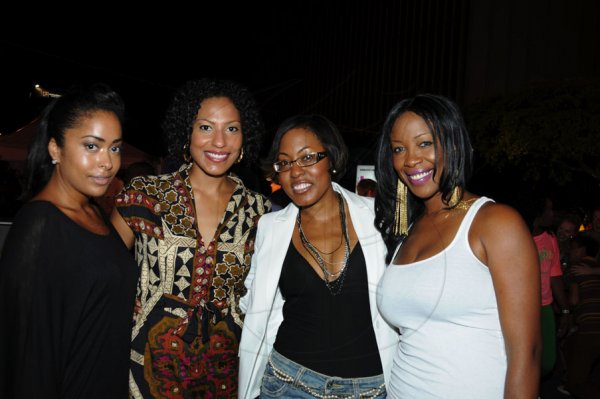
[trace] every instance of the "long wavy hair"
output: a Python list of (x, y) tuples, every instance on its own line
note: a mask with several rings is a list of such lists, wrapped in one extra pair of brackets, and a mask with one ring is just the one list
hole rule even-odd
[(184, 162), (184, 146), (190, 142), (194, 122), (202, 103), (206, 99), (216, 97), (226, 97), (230, 99), (240, 114), (243, 137), (243, 144), (244, 156), (242, 162), (250, 163), (256, 160), (259, 154), (264, 127), (257, 105), (253, 96), (244, 86), (232, 81), (205, 78), (186, 82), (176, 92), (167, 110), (162, 125), (168, 147), (168, 153), (174, 159)]
[[(433, 136), (436, 154), (441, 154), (443, 167), (438, 180), (443, 202), (450, 207), (450, 200), (456, 187), (460, 188), (460, 196), (461, 200), (467, 182), (472, 172), (472, 155), (473, 151), (465, 124), (459, 108), (454, 102), (443, 96), (430, 94), (422, 94), (401, 101), (392, 108), (385, 121), (378, 143), (376, 163), (377, 192), (375, 202), (375, 210), (376, 214), (375, 223), (377, 228), (381, 233), (388, 249), (387, 262), (389, 263), (395, 249), (404, 237), (395, 235), (393, 230), (398, 176), (393, 166), (393, 156), (390, 141), (390, 136), (394, 124), (401, 115), (407, 112), (411, 112), (421, 117), (427, 124)], [(414, 196), (409, 191), (407, 201), (408, 217), (409, 225), (415, 221), (423, 211), (424, 207), (422, 201)], [(434, 176), (438, 176), (437, 167), (434, 171)]]
[(122, 98), (115, 91), (105, 84), (101, 83), (96, 83), (88, 87), (75, 86), (70, 89), (60, 97), (53, 100), (43, 111), (41, 121), (35, 136), (29, 148), (26, 164), (26, 185), (23, 197), (24, 200), (29, 200), (41, 191), (49, 181), (54, 170), (54, 166), (48, 150), (48, 145), (51, 139), (54, 139), (59, 147), (63, 148), (65, 131), (76, 126), (84, 118), (97, 111), (104, 111), (113, 113), (123, 125), (124, 115), (124, 104)]

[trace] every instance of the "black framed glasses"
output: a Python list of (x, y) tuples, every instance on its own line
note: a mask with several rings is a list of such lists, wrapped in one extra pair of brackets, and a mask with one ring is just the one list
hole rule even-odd
[(327, 152), (314, 152), (312, 153), (304, 154), (304, 155), (294, 160), (289, 161), (287, 160), (281, 160), (273, 163), (273, 167), (276, 173), (287, 171), (291, 169), (294, 163), (301, 167), (307, 167), (313, 165), (317, 163), (327, 156)]

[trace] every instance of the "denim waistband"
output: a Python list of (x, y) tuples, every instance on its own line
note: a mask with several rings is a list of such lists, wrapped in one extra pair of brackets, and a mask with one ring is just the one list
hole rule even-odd
[(355, 378), (344, 378), (324, 375), (303, 366), (285, 357), (273, 349), (269, 357), (268, 363), (272, 369), (275, 376), (282, 381), (295, 386), (318, 398), (325, 399), (346, 399), (361, 398), (365, 399), (379, 397), (385, 392), (385, 386), (383, 374), (375, 376)]

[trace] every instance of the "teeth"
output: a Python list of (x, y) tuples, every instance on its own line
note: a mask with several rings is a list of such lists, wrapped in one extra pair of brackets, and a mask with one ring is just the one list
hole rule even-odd
[(297, 191), (301, 191), (306, 189), (310, 187), (311, 185), (308, 183), (301, 183), (296, 185), (295, 186), (294, 184), (293, 189)]
[(225, 159), (227, 156), (227, 154), (220, 154), (209, 152), (207, 152), (207, 155), (213, 158), (221, 159)]
[(410, 175), (409, 178), (409, 179), (414, 180), (419, 180), (423, 178), (432, 173), (432, 170), (429, 171), (420, 173), (414, 175)]

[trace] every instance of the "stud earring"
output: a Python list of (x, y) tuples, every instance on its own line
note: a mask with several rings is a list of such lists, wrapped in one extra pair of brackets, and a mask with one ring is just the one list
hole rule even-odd
[(58, 160), (54, 159), (52, 159), (51, 163), (54, 165), (58, 164)]

